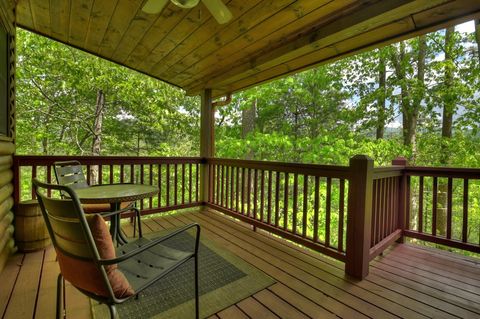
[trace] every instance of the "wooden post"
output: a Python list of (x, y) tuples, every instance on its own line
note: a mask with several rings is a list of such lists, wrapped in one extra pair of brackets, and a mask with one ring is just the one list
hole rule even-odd
[(351, 175), (349, 183), (349, 193), (348, 206), (346, 256), (345, 270), (347, 274), (359, 279), (363, 279), (368, 275), (369, 269), (369, 255), (371, 235), (372, 201), (373, 175), (373, 160), (365, 155), (357, 155), (350, 159), (350, 165)]
[(201, 99), (201, 113), (200, 146), (200, 155), (203, 159), (200, 169), (200, 199), (202, 203), (208, 202), (210, 190), (209, 175), (209, 168), (206, 159), (214, 156), (214, 113), (212, 103), (212, 96), (211, 89), (206, 89), (202, 92)]
[[(402, 236), (396, 241), (400, 243), (404, 243), (404, 239), (403, 232), (405, 229), (409, 229), (409, 222), (407, 218), (408, 214), (408, 210), (407, 195), (407, 177), (403, 171), (400, 179), (398, 199), (397, 207), (398, 211), (398, 228), (402, 230)], [(404, 157), (398, 157), (392, 160), (392, 165), (401, 166), (405, 167), (407, 164), (407, 159)]]

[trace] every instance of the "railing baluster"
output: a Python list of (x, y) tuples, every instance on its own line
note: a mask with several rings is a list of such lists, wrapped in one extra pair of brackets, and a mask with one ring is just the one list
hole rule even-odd
[[(424, 178), (425, 177), (421, 176), (419, 178), (419, 194), (418, 213), (418, 229), (416, 229), (420, 232), (423, 232), (423, 212), (424, 192)], [(407, 220), (407, 224), (409, 225), (409, 220)]]
[(411, 202), (410, 204), (411, 198), (411, 177), (409, 176), (406, 177), (406, 181), (405, 208), (405, 218), (407, 227), (404, 228), (409, 229), (410, 229), (410, 216)]
[[(149, 185), (153, 185), (153, 164), (149, 164)], [(149, 209), (152, 209), (153, 207), (153, 197), (150, 197), (149, 200)]]
[(89, 165), (86, 166), (87, 171), (86, 172), (86, 176), (87, 184), (89, 184), (90, 186), (91, 182), (91, 166)]
[(293, 196), (292, 207), (292, 231), (295, 235), (297, 232), (297, 224), (298, 204), (298, 174), (294, 174)]
[(448, 178), (447, 195), (447, 235), (446, 233), (447, 239), (451, 239), (452, 233), (452, 193), (453, 183), (452, 178)]
[(257, 202), (258, 180), (257, 182), (258, 177), (258, 173), (256, 169), (254, 169), (253, 184), (253, 210), (252, 214), (254, 219), (257, 219)]
[(437, 177), (434, 177), (433, 180), (433, 187), (432, 206), (432, 235), (435, 236), (436, 236), (437, 230), (436, 231), (437, 225), (437, 199), (438, 193), (437, 195), (438, 189), (438, 182)]
[(382, 219), (381, 217), (382, 211), (381, 202), (382, 204), (381, 197), (381, 180), (375, 180), (375, 190), (374, 188), (376, 201), (375, 204), (375, 233), (374, 242), (375, 244), (379, 242), (381, 237), (381, 229), (382, 225), (381, 224)]
[(210, 189), (211, 191), (209, 195), (210, 199), (210, 201), (216, 204), (215, 198), (215, 192), (217, 183), (216, 182), (216, 165), (214, 164), (210, 164), (210, 173), (209, 171), (210, 176), (210, 180), (212, 185), (210, 185)]
[[(144, 164), (141, 164), (140, 167), (140, 184), (144, 184)], [(144, 208), (144, 199), (140, 199), (142, 200), (139, 200), (140, 204), (140, 210), (143, 210)]]
[(320, 198), (319, 194), (320, 186), (320, 180), (319, 176), (315, 176), (315, 181), (314, 202), (314, 217), (313, 238), (314, 242), (318, 242), (318, 232), (319, 216)]
[(160, 164), (157, 165), (158, 175), (158, 186), (159, 190), (158, 195), (158, 207), (162, 207), (161, 203), (162, 191), (162, 165)]
[(308, 184), (309, 176), (307, 175), (303, 175), (303, 206), (302, 225), (302, 236), (305, 238), (307, 235), (307, 224), (308, 204)]
[[(51, 165), (47, 165), (46, 167), (47, 183), (49, 183), (49, 185), (52, 181), (51, 176), (52, 178), (51, 173), (52, 175)], [(47, 194), (49, 196), (51, 196), (51, 189), (48, 189)]]
[(327, 247), (330, 247), (330, 239), (331, 209), (331, 199), (332, 181), (330, 177), (327, 177), (327, 186), (326, 201), (326, 205), (325, 226), (325, 243)]
[(398, 205), (399, 201), (398, 199), (400, 178), (398, 177), (394, 177), (393, 179), (392, 177), (393, 189), (392, 212), (393, 216), (392, 224), (392, 227), (391, 232), (395, 231), (398, 227)]
[(243, 216), (245, 213), (245, 209), (244, 205), (245, 201), (245, 178), (246, 174), (245, 167), (242, 168), (241, 186), (241, 212)]
[(192, 172), (193, 174), (192, 169), (192, 163), (189, 163), (189, 185), (188, 190), (189, 188), (188, 195), (189, 193), (188, 199), (189, 197), (189, 203), (193, 202), (192, 201)]
[[(32, 179), (37, 177), (37, 167), (36, 165), (32, 165)], [(35, 191), (33, 187), (31, 187), (31, 195), (32, 199), (36, 199), (36, 196)], [(22, 184), (20, 183), (19, 183), (20, 185)]]
[(196, 167), (196, 195), (195, 199), (196, 197), (196, 202), (199, 202), (199, 191), (200, 193), (199, 184), (199, 176), (200, 172), (199, 168), (199, 164), (197, 162)]
[(174, 165), (174, 205), (177, 205), (178, 203), (178, 166), (176, 162)]
[(236, 201), (235, 208), (235, 209), (238, 213), (239, 209), (239, 204), (240, 188), (240, 167), (236, 167), (236, 179), (235, 181), (236, 185), (235, 189), (236, 187), (235, 198), (236, 196), (235, 203)]
[(343, 252), (344, 250), (343, 246), (344, 226), (344, 220), (345, 202), (344, 198), (345, 194), (345, 181), (344, 179), (340, 179), (339, 201), (339, 213), (338, 234), (338, 251)]
[(124, 183), (124, 164), (121, 164), (120, 167), (120, 183)]
[(103, 165), (98, 165), (98, 185), (102, 185), (103, 183)]
[(246, 184), (247, 192), (247, 200), (246, 198), (247, 204), (247, 216), (251, 217), (251, 178), (251, 170), (249, 167), (247, 170), (247, 186)]
[(135, 173), (134, 164), (131, 164), (130, 167), (130, 183), (135, 183)]
[(385, 182), (385, 191), (386, 189), (385, 198), (385, 221), (384, 232), (382, 238), (382, 239), (386, 237), (389, 233), (390, 217), (390, 200), (391, 202), (390, 195), (391, 191), (390, 186), (390, 178), (386, 178), (382, 180), (386, 181)]
[(390, 214), (389, 205), (390, 207), (390, 185), (389, 178), (385, 178), (384, 180), (383, 178), (385, 185), (385, 199), (384, 206), (385, 204), (384, 212), (385, 216), (382, 239), (383, 239), (389, 234)]
[(170, 164), (166, 164), (166, 205), (164, 206), (170, 206)]
[(267, 201), (267, 223), (270, 224), (272, 223), (271, 217), (272, 209), (272, 182), (273, 174), (271, 170), (269, 170), (268, 173), (268, 182)]
[(225, 185), (224, 181), (225, 177), (225, 165), (221, 165), (220, 167), (221, 167), (220, 171), (218, 175), (220, 176), (220, 206), (223, 206), (223, 197), (225, 193)]
[(379, 197), (380, 201), (379, 204), (380, 208), (378, 214), (379, 212), (379, 217), (380, 225), (378, 233), (378, 238), (377, 242), (380, 242), (384, 236), (385, 222), (385, 186), (384, 179), (380, 179), (379, 182), (379, 191), (380, 189)]
[(112, 184), (114, 183), (114, 178), (113, 165), (109, 165), (109, 183)]
[(462, 231), (462, 242), (466, 243), (468, 240), (467, 234), (468, 230), (468, 211), (469, 191), (469, 180), (466, 178), (464, 178), (463, 182), (463, 210)]
[(260, 219), (263, 223), (264, 221), (264, 199), (265, 201), (264, 195), (264, 191), (265, 185), (264, 181), (265, 175), (265, 171), (263, 170), (261, 170), (260, 179)]
[(181, 203), (184, 204), (185, 202), (185, 164), (183, 163), (181, 164), (182, 170), (182, 196)]
[(392, 200), (391, 196), (392, 192), (392, 187), (391, 178), (388, 177), (384, 179), (386, 184), (387, 190), (387, 197), (386, 195), (387, 206), (385, 212), (387, 215), (387, 222), (385, 226), (383, 238), (387, 237), (390, 232), (390, 226), (392, 222), (392, 213), (390, 209), (391, 208)]
[(285, 176), (284, 185), (284, 205), (283, 224), (283, 229), (286, 230), (288, 226), (288, 212), (289, 204), (288, 206), (289, 192), (289, 173), (287, 172), (283, 175)]
[(229, 208), (229, 203), (230, 179), (229, 173), (230, 166), (226, 166), (225, 169), (225, 199), (224, 206), (227, 208)]
[(215, 202), (218, 206), (220, 203), (220, 173), (221, 167), (218, 163), (216, 166), (215, 173), (215, 178), (216, 182), (215, 187)]
[(276, 173), (275, 196), (275, 226), (278, 227), (279, 225), (279, 206), (280, 196), (279, 192), (280, 188), (280, 173), (278, 170)]
[(378, 221), (378, 199), (377, 192), (378, 184), (378, 180), (374, 180), (373, 182), (372, 191), (372, 218), (371, 237), (371, 241), (370, 246), (372, 247), (377, 243)]
[(234, 175), (235, 167), (233, 166), (229, 167), (231, 168), (230, 177), (231, 181), (230, 183), (231, 187), (230, 194), (230, 202), (229, 207), (232, 211), (234, 208), (234, 189), (235, 183), (234, 185), (235, 180), (234, 179)]

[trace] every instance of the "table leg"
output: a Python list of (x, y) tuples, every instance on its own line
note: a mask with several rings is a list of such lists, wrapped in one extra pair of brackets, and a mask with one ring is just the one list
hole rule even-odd
[[(128, 242), (127, 238), (123, 235), (121, 228), (121, 216), (119, 215), (113, 215), (111, 217), (110, 232), (113, 240), (117, 242), (117, 244), (122, 245), (128, 243)], [(111, 203), (111, 212), (116, 211), (120, 209), (120, 203)]]

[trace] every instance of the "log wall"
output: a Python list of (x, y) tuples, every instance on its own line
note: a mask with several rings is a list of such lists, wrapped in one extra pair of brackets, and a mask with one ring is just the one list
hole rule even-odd
[(7, 97), (0, 97), (8, 99), (8, 106), (5, 114), (0, 114), (1, 117), (7, 117), (8, 129), (7, 135), (0, 135), (0, 272), (2, 271), (9, 256), (16, 250), (13, 235), (14, 230), (13, 223), (14, 215), (12, 210), (14, 205), (13, 194), (13, 155), (15, 151), (15, 34), (15, 4), (13, 0), (0, 1), (0, 27), (7, 31), (8, 35), (8, 57), (7, 61), (0, 61), (0, 63), (7, 63), (8, 74), (7, 93)]

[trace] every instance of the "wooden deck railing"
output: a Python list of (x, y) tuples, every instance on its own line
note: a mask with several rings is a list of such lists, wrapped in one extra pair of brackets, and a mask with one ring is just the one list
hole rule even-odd
[(30, 182), (33, 177), (38, 177), (50, 183), (54, 180), (52, 164), (57, 161), (79, 160), (85, 168), (87, 182), (92, 185), (111, 183), (137, 183), (155, 185), (159, 188), (159, 195), (138, 202), (138, 206), (144, 214), (156, 213), (201, 205), (199, 198), (199, 166), (201, 162), (200, 158), (166, 157), (120, 157), (98, 156), (14, 156), (15, 189), (14, 194), (15, 203), (25, 200), (35, 198)]
[(317, 250), (337, 259), (345, 261), (346, 207), (346, 187), (348, 187), (349, 168), (340, 166), (328, 166), (271, 162), (222, 159), (215, 158), (208, 161), (210, 176), (210, 188), (208, 206), (238, 218), (253, 225)]
[[(404, 173), (407, 177), (407, 199), (406, 222), (404, 235), (422, 240), (470, 251), (480, 253), (480, 222), (478, 221), (480, 210), (478, 203), (480, 196), (480, 169), (446, 168), (418, 167), (406, 167)], [(471, 213), (476, 209), (476, 216)]]
[[(56, 161), (77, 159), (85, 166), (88, 182), (92, 184), (132, 182), (157, 185), (160, 191), (158, 196), (140, 201), (138, 205), (143, 214), (161, 212), (196, 206), (205, 205), (275, 234), (316, 250), (346, 263), (346, 273), (363, 279), (368, 272), (368, 262), (396, 241), (403, 241), (404, 236), (480, 253), (480, 223), (471, 212), (479, 213), (478, 200), (480, 196), (480, 169), (408, 167), (405, 159), (395, 159), (392, 167), (373, 167), (373, 161), (365, 156), (356, 156), (351, 159), (349, 166), (331, 166), (212, 158), (114, 157), (28, 156), (14, 156), (14, 202), (34, 198), (29, 180), (36, 176), (50, 182), (54, 179), (52, 165)], [(201, 165), (208, 173), (207, 196), (203, 202), (200, 193)]]
[(405, 168), (397, 166), (398, 167), (383, 167), (375, 168), (373, 176), (372, 203), (371, 232), (370, 255), (370, 259), (374, 258), (402, 236), (402, 220), (404, 215), (402, 209), (403, 205), (401, 205), (402, 198), (403, 179), (404, 181), (403, 170)]

